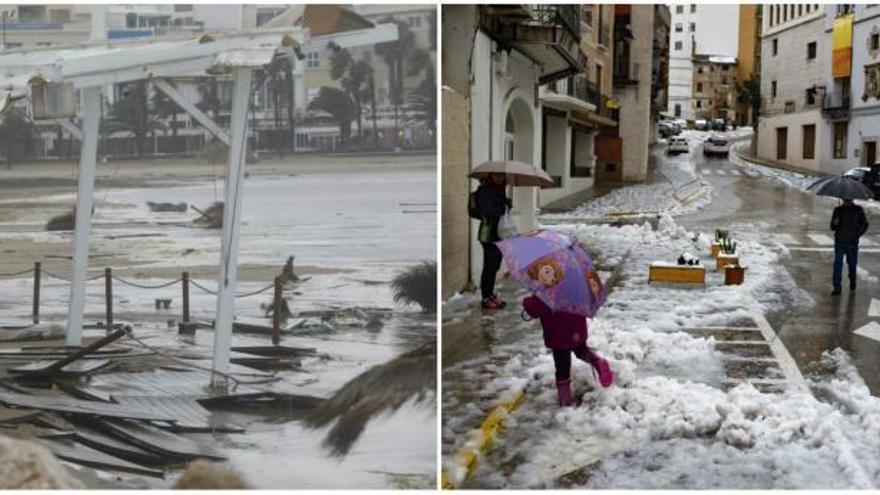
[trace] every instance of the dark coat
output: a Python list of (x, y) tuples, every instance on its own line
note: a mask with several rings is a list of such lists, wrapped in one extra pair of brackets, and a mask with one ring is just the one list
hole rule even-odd
[(540, 318), (545, 345), (549, 348), (555, 350), (564, 350), (572, 348), (586, 342), (588, 336), (586, 317), (572, 313), (560, 312), (555, 312), (535, 295), (524, 298), (523, 303), (524, 311), (533, 318)]
[(475, 200), (478, 212), (482, 219), (480, 229), (489, 228), (488, 237), (478, 239), (482, 242), (497, 242), (501, 239), (498, 234), (498, 225), (501, 217), (505, 214), (507, 205), (507, 199), (502, 189), (491, 185), (481, 184), (475, 192)]
[(859, 239), (867, 230), (869, 225), (864, 211), (862, 207), (854, 204), (848, 205), (844, 204), (835, 208), (833, 212), (830, 227), (835, 233), (835, 242), (845, 244), (857, 244)]

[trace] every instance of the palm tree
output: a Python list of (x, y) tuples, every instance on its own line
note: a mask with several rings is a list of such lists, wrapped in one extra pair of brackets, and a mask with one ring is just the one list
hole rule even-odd
[(321, 428), (335, 421), (324, 442), (334, 456), (341, 457), (346, 456), (372, 418), (383, 413), (397, 410), (410, 400), (422, 405), (430, 404), (436, 390), (436, 336), (431, 336), (428, 342), (385, 363), (374, 367), (351, 380), (324, 402), (306, 418), (305, 423), (309, 428)]
[(415, 37), (406, 22), (396, 20), (390, 16), (380, 22), (396, 24), (398, 29), (398, 40), (376, 44), (374, 48), (375, 53), (383, 59), (388, 67), (389, 91), (390, 102), (395, 108), (395, 141), (399, 137), (399, 124), (397, 116), (400, 106), (403, 102), (404, 61), (409, 53), (415, 46)]
[(409, 106), (414, 112), (412, 119), (415, 121), (424, 121), (430, 131), (433, 143), (436, 136), (437, 104), (437, 97), (434, 71), (433, 67), (425, 71), (424, 78), (408, 97)]
[(373, 69), (367, 60), (355, 61), (349, 51), (332, 43), (328, 46), (333, 52), (330, 61), (330, 77), (334, 80), (339, 80), (342, 88), (354, 101), (357, 109), (357, 120), (358, 138), (363, 139), (362, 124), (362, 103), (364, 96), (369, 96), (367, 92), (371, 75)]
[(143, 138), (149, 134), (154, 134), (157, 129), (164, 129), (165, 125), (159, 120), (150, 115), (150, 110), (148, 106), (147, 80), (142, 80), (120, 85), (122, 97), (114, 103), (110, 111), (109, 119), (105, 122), (106, 132), (110, 134), (120, 131), (130, 132), (135, 137), (135, 144), (138, 157), (143, 157), (144, 153)]
[[(152, 109), (155, 116), (164, 121), (169, 118), (171, 119), (171, 130), (173, 138), (173, 145), (172, 150), (177, 151), (178, 121), (177, 116), (180, 110), (177, 104), (172, 100), (162, 91), (154, 91), (152, 99)], [(164, 132), (167, 136), (167, 127)]]
[(197, 89), (200, 99), (196, 106), (204, 112), (208, 113), (212, 118), (216, 118), (220, 110), (220, 101), (218, 91), (218, 85), (215, 77), (206, 77), (198, 84)]
[(323, 86), (315, 97), (310, 103), (308, 108), (311, 110), (316, 110), (325, 112), (331, 115), (332, 119), (339, 125), (340, 131), (340, 137), (344, 148), (347, 144), (351, 133), (351, 123), (356, 116), (357, 110), (349, 95), (339, 89)]
[(36, 128), (32, 122), (28, 119), (23, 109), (16, 107), (8, 111), (3, 116), (3, 120), (0, 124), (0, 148), (2, 148), (6, 156), (7, 168), (11, 169), (13, 162), (33, 155), (35, 146), (36, 136)]

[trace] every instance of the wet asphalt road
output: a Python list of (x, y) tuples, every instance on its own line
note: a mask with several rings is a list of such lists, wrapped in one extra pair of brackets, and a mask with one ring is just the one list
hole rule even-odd
[(872, 298), (880, 298), (878, 278), (880, 274), (880, 216), (871, 208), (866, 208), (870, 228), (862, 241), (859, 256), (860, 275), (856, 292), (849, 292), (845, 271), (843, 296), (835, 297), (830, 296), (833, 253), (833, 235), (829, 228), (830, 214), (837, 200), (817, 197), (761, 173), (761, 168), (739, 165), (724, 157), (704, 157), (699, 147), (690, 156), (698, 174), (713, 187), (713, 202), (696, 213), (676, 218), (677, 222), (690, 230), (698, 230), (711, 235), (715, 228), (729, 229), (733, 236), (769, 244), (776, 243), (784, 245), (791, 254), (783, 260), (784, 267), (798, 285), (815, 301), (815, 305), (809, 305), (789, 294), (765, 295), (786, 301), (786, 309), (766, 316), (803, 373), (807, 374), (816, 369), (822, 352), (840, 347), (849, 352), (873, 395), (880, 395), (880, 342), (854, 333), (857, 329), (873, 321), (880, 323), (880, 314), (874, 317), (868, 316)]

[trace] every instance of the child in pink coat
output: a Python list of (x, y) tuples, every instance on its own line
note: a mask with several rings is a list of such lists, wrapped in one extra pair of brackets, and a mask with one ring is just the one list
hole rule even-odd
[[(573, 406), (570, 375), (571, 367), (571, 354), (588, 363), (596, 370), (601, 386), (607, 388), (613, 383), (613, 376), (608, 361), (597, 354), (586, 345), (587, 337), (587, 324), (586, 317), (576, 314), (558, 311), (554, 311), (536, 296), (532, 295), (523, 300), (524, 311), (532, 318), (540, 318), (545, 345), (552, 350), (555, 367), (555, 376), (560, 406)], [(552, 258), (537, 261), (529, 271), (531, 277), (546, 286), (551, 287), (559, 282), (563, 274), (561, 266)]]

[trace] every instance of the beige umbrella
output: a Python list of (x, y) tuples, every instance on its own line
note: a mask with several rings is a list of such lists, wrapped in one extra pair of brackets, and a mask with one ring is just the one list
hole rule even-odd
[(483, 163), (478, 166), (471, 172), (470, 177), (481, 180), (490, 176), (490, 174), (505, 174), (507, 185), (521, 187), (538, 187), (547, 188), (556, 186), (554, 180), (545, 172), (532, 165), (522, 162), (505, 160), (503, 161), (488, 161)]

